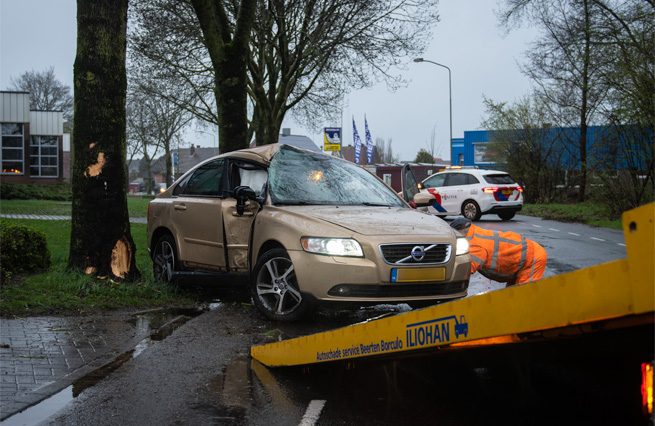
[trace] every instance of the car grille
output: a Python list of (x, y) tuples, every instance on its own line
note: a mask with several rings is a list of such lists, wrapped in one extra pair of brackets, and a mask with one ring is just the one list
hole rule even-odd
[[(437, 296), (443, 296), (460, 293), (468, 289), (468, 281), (457, 281), (455, 282), (433, 284), (405, 284), (383, 285), (351, 285), (345, 284), (336, 286), (328, 291), (328, 295), (352, 298), (354, 297), (369, 298), (397, 298), (414, 297)], [(339, 293), (339, 287), (347, 287), (348, 291), (347, 294)]]
[[(404, 265), (419, 264), (423, 265), (434, 264), (441, 264), (449, 261), (451, 254), (451, 244), (447, 243), (416, 243), (404, 244), (388, 244), (380, 245), (380, 251), (386, 263), (396, 265)], [(414, 257), (412, 254), (414, 251)]]

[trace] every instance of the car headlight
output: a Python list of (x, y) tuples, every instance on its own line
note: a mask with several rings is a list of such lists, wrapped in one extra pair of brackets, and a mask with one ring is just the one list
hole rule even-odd
[(302, 237), (301, 242), (303, 249), (308, 252), (313, 253), (334, 256), (363, 257), (363, 251), (360, 244), (354, 239), (331, 238), (309, 237)]
[(469, 244), (466, 238), (464, 237), (458, 237), (456, 243), (456, 255), (461, 255), (468, 254), (469, 252)]

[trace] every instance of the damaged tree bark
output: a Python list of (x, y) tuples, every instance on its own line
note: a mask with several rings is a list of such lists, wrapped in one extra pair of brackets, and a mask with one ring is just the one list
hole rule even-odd
[(125, 67), (127, 14), (128, 0), (77, 0), (77, 53), (74, 66), (75, 103), (72, 183), (73, 187), (73, 199), (71, 241), (68, 266), (97, 276), (130, 281), (137, 279), (140, 275), (135, 263), (135, 245), (131, 235), (127, 205), (126, 136), (126, 71)]

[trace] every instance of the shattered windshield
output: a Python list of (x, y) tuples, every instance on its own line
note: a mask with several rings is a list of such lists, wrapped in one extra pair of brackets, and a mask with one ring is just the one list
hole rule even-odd
[(368, 205), (402, 207), (407, 207), (396, 194), (374, 176), (362, 168), (350, 162), (318, 153), (301, 150), (288, 146), (282, 146), (273, 158), (269, 170), (269, 186), (271, 198), (274, 204), (300, 205), (305, 204), (344, 205)]

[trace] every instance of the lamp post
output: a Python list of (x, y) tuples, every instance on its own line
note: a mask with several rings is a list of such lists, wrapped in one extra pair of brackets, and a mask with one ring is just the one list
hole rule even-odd
[(450, 109), (450, 148), (451, 164), (452, 166), (454, 161), (453, 154), (453, 149), (452, 126), (452, 93), (451, 76), (451, 72), (450, 68), (442, 64), (429, 60), (422, 58), (414, 58), (414, 62), (420, 63), (421, 62), (427, 62), (447, 69), (449, 76), (449, 87)]

